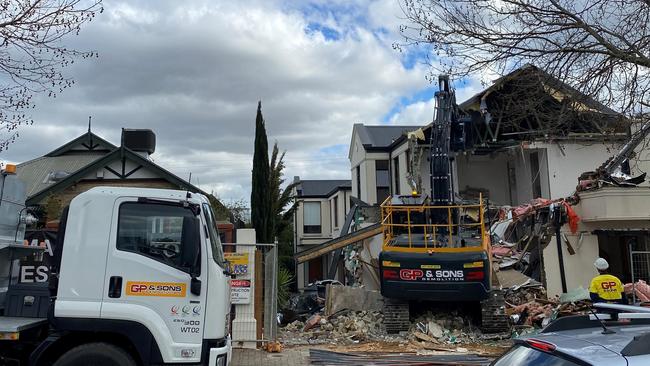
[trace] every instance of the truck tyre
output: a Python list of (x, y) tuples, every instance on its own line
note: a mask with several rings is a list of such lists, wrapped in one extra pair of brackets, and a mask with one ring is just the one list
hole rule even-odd
[(53, 366), (84, 366), (88, 365), (99, 366), (136, 366), (135, 361), (126, 351), (108, 343), (91, 343), (75, 347), (65, 353), (55, 362)]

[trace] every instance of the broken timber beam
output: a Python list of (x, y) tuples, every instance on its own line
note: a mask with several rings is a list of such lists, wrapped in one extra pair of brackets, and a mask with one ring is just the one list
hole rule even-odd
[(370, 238), (383, 232), (383, 227), (379, 223), (361, 229), (343, 236), (331, 240), (295, 254), (294, 257), (297, 263), (300, 264), (315, 258), (318, 258), (325, 254), (366, 239)]

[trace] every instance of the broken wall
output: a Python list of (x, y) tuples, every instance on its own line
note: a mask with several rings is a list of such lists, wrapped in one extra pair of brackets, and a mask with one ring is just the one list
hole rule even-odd
[[(585, 230), (583, 226), (575, 235), (563, 230), (575, 251), (575, 255), (571, 255), (566, 244), (563, 239), (562, 249), (567, 289), (569, 291), (581, 286), (587, 290), (592, 278), (598, 274), (593, 265), (595, 260), (599, 255), (598, 237)], [(543, 252), (544, 268), (546, 276), (546, 288), (549, 296), (556, 296), (562, 293), (559, 259), (555, 235)], [(582, 232), (582, 240), (579, 239)]]
[(485, 155), (481, 156), (467, 155), (461, 155), (456, 158), (455, 163), (457, 170), (457, 190), (462, 193), (468, 189), (476, 188), (487, 190), (490, 203), (496, 205), (511, 205), (509, 190), (508, 165), (509, 157), (505, 154), (501, 153), (491, 156)]
[(594, 171), (614, 154), (618, 150), (620, 145), (608, 144), (597, 142), (592, 142), (588, 143), (533, 143), (531, 147), (546, 149), (546, 158), (548, 162), (548, 176), (550, 196), (544, 198), (562, 198), (573, 194), (578, 183), (578, 176), (582, 173), (588, 171)]

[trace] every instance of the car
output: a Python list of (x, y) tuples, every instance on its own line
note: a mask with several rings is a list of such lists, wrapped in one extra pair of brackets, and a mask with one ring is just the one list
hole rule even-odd
[(595, 303), (591, 315), (571, 316), (560, 318), (546, 327), (538, 334), (516, 339), (514, 346), (490, 365), (493, 366), (633, 366), (650, 365), (650, 309), (637, 306)]

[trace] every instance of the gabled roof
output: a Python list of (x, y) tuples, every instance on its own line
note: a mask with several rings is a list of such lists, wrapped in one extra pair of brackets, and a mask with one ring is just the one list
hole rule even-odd
[(480, 110), (481, 98), (485, 95), (497, 90), (509, 81), (528, 75), (534, 75), (548, 87), (548, 92), (556, 98), (560, 98), (567, 96), (571, 98), (575, 101), (583, 104), (585, 108), (602, 114), (613, 115), (621, 115), (619, 113), (577, 90), (564, 82), (549, 74), (545, 71), (531, 64), (527, 64), (497, 79), (487, 88), (471, 97), (459, 105), (460, 110)]
[(55, 182), (49, 179), (50, 173), (57, 172), (73, 173), (108, 154), (104, 152), (88, 152), (84, 154), (76, 154), (56, 156), (43, 156), (17, 165), (17, 174), (26, 185), (26, 195), (29, 197), (52, 186)]
[(328, 197), (340, 189), (351, 189), (351, 180), (300, 180), (295, 189), (299, 192), (298, 197)]
[(80, 136), (47, 154), (44, 156), (52, 157), (71, 153), (93, 151), (103, 151), (105, 154), (117, 148), (118, 147), (107, 141), (88, 130), (88, 132)]
[(355, 133), (358, 135), (363, 146), (366, 151), (378, 150), (381, 151), (386, 150), (406, 132), (409, 132), (417, 129), (423, 126), (388, 125), (372, 125), (354, 124), (353, 129), (353, 137)]
[(49, 194), (59, 192), (83, 179), (87, 175), (97, 170), (105, 167), (112, 162), (124, 158), (132, 161), (141, 166), (159, 174), (163, 178), (182, 189), (200, 193), (207, 195), (202, 190), (147, 159), (127, 148), (122, 146), (97, 159), (77, 170), (58, 182), (51, 184), (27, 197), (27, 205), (35, 204), (41, 201)]

